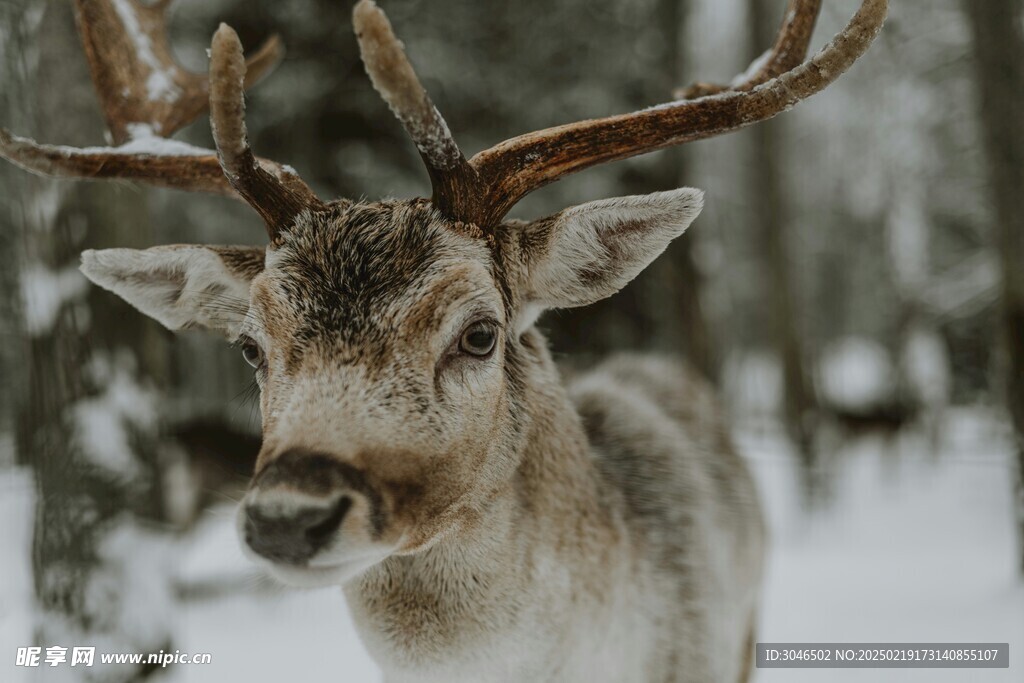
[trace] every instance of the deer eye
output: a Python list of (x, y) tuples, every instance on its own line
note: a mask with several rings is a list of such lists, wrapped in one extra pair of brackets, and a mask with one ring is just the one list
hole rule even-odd
[(467, 327), (460, 337), (459, 346), (460, 351), (469, 355), (482, 358), (488, 356), (492, 351), (495, 345), (497, 333), (495, 326), (491, 323), (485, 322), (477, 322)]
[(241, 342), (243, 359), (252, 367), (258, 369), (264, 365), (264, 355), (262, 350), (256, 342), (250, 338), (246, 337)]

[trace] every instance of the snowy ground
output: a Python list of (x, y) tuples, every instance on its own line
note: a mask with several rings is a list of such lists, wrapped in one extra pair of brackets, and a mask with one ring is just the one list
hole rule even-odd
[(798, 499), (788, 468), (773, 453), (769, 440), (742, 439), (760, 481), (774, 532), (759, 640), (773, 642), (1010, 642), (1010, 668), (962, 670), (909, 669), (815, 670), (776, 669), (760, 671), (756, 683), (818, 681), (909, 682), (1024, 681), (1024, 582), (1015, 575), (1016, 542), (1012, 524), (1012, 465), (991, 424), (965, 412), (948, 421), (956, 439), (947, 439), (935, 462), (923, 440), (908, 437), (893, 443), (870, 439), (851, 447), (837, 478), (834, 507), (809, 521), (792, 502)]
[[(895, 442), (863, 440), (848, 449), (836, 481), (834, 505), (810, 519), (800, 511), (792, 464), (772, 430), (745, 430), (740, 441), (760, 481), (774, 537), (759, 640), (776, 642), (982, 642), (1010, 642), (1010, 670), (763, 670), (756, 679), (757, 683), (816, 681), (908, 682), (913, 681), (1021, 681), (1024, 661), (1024, 583), (1014, 576), (1015, 544), (1011, 522), (1011, 469), (998, 426), (966, 410), (945, 421), (950, 435), (934, 459), (922, 439), (905, 438)], [(252, 574), (237, 549), (227, 508), (211, 512), (200, 534), (184, 543), (174, 571), (193, 594), (181, 602), (174, 629), (182, 652), (211, 652), (212, 665), (171, 667), (161, 680), (172, 682), (273, 681), (300, 680), (377, 681), (381, 676), (360, 645), (338, 590), (298, 591), (277, 589)], [(0, 681), (27, 681), (27, 670), (13, 667), (15, 648), (32, 643), (29, 558), (31, 487), (26, 475), (0, 474), (0, 540), (3, 544), (0, 590), (0, 651), (9, 663), (0, 663)], [(216, 600), (198, 596), (206, 587), (230, 587)]]

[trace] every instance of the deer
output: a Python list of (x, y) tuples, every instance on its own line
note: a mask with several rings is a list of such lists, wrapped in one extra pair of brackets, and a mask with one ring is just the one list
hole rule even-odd
[[(618, 292), (691, 225), (703, 208), (703, 194), (691, 188), (584, 203), (536, 220), (508, 219), (507, 214), (527, 193), (589, 167), (734, 131), (774, 117), (829, 86), (867, 51), (885, 21), (888, 0), (864, 0), (850, 22), (819, 52), (807, 58), (821, 0), (790, 0), (776, 42), (748, 71), (726, 86), (700, 82), (645, 110), (526, 132), (467, 158), (423, 86), (384, 12), (371, 0), (354, 4), (353, 24), (365, 70), (418, 149), (432, 184), (429, 198), (323, 201), (290, 166), (254, 155), (245, 125), (245, 92), (282, 57), (275, 37), (246, 61), (238, 35), (223, 23), (213, 35), (208, 76), (189, 72), (173, 61), (166, 33), (168, 1), (76, 0), (80, 31), (113, 146), (80, 149), (49, 145), (0, 130), (0, 155), (31, 172), (65, 178), (130, 180), (151, 186), (214, 193), (243, 200), (264, 220), (267, 246), (182, 245), (84, 251), (81, 268), (86, 277), (172, 330), (205, 329), (238, 344), (260, 387), (262, 445), (236, 520), (240, 541), (253, 559), (288, 586), (340, 586), (364, 644), (389, 681), (747, 681), (751, 675), (767, 535), (753, 478), (730, 440), (726, 421), (711, 386), (674, 358), (616, 355), (565, 385), (536, 321), (545, 310), (587, 305)], [(170, 137), (208, 108), (215, 150), (192, 147)]]

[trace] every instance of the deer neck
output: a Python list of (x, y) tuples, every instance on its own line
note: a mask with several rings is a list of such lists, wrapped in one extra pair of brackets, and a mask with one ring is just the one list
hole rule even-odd
[(513, 630), (526, 628), (543, 640), (536, 624), (559, 625), (564, 635), (576, 611), (571, 604), (601, 602), (614, 591), (612, 563), (623, 564), (623, 532), (613, 513), (600, 500), (606, 495), (589, 455), (586, 435), (540, 334), (532, 330), (523, 337), (523, 434), (517, 445), (515, 475), (491, 495), (469, 523), (417, 555), (391, 557), (344, 587), (349, 603), (366, 644), (379, 662), (407, 659), (408, 666), (422, 666), (424, 653), (472, 652), (507, 637)]

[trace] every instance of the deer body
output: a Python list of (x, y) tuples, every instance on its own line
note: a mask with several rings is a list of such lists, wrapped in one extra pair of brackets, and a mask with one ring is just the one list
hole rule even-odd
[[(83, 269), (90, 277), (172, 328), (203, 324), (258, 344), (264, 443), (237, 524), (254, 558), (281, 580), (296, 585), (343, 585), (362, 637), (390, 680), (499, 681), (740, 680), (758, 593), (763, 539), (753, 483), (729, 442), (715, 401), (703, 383), (666, 359), (619, 357), (563, 388), (535, 319), (534, 304), (562, 305), (611, 292), (664, 248), (701, 210), (701, 193), (686, 189), (652, 195), (593, 202), (529, 224), (511, 224), (489, 244), (450, 228), (429, 202), (335, 203), (325, 214), (303, 218), (271, 249), (179, 247), (85, 253)], [(453, 341), (464, 340), (475, 319), (487, 321), (496, 333), (487, 354), (452, 353)]]
[[(207, 328), (240, 345), (260, 387), (263, 444), (238, 519), (239, 534), (252, 558), (288, 585), (342, 585), (363, 638), (390, 681), (672, 681), (732, 683), (748, 679), (764, 542), (752, 479), (731, 446), (717, 405), (705, 385), (666, 359), (618, 357), (563, 387), (535, 321), (544, 310), (591, 304), (620, 290), (693, 223), (703, 205), (703, 193), (689, 189), (590, 202), (530, 222), (504, 219), (514, 204), (532, 190), (590, 166), (728, 132), (772, 117), (830, 85), (866, 51), (886, 18), (887, 0), (864, 0), (857, 14), (824, 50), (804, 61), (822, 0), (791, 0), (778, 40), (761, 61), (729, 86), (697, 85), (664, 106), (522, 134), (466, 159), (422, 86), (383, 12), (370, 0), (358, 1), (352, 19), (367, 73), (415, 143), (432, 179), (432, 198), (382, 202), (322, 201), (290, 167), (254, 155), (247, 142), (243, 92), (281, 57), (275, 39), (246, 63), (236, 33), (223, 24), (213, 37), (209, 77), (189, 73), (174, 62), (165, 31), (167, 0), (76, 0), (87, 57), (115, 147), (75, 149), (42, 145), (0, 129), (0, 155), (33, 172), (66, 177), (135, 179), (151, 185), (217, 193), (245, 200), (264, 220), (270, 241), (266, 248), (189, 245), (84, 252), (82, 272), (172, 330)], [(167, 155), (133, 135), (170, 136), (201, 112), (207, 94), (216, 149)], [(169, 73), (177, 88), (154, 99), (145, 82)]]
[(740, 459), (729, 447), (714, 401), (704, 383), (667, 359), (629, 357), (612, 360), (563, 390), (539, 333), (530, 332), (527, 435), (516, 476), (496, 495), (484, 524), (469, 524), (456, 536), (417, 556), (389, 558), (344, 588), (362, 638), (391, 681), (739, 681), (751, 635), (761, 570), (762, 528), (753, 485)]

